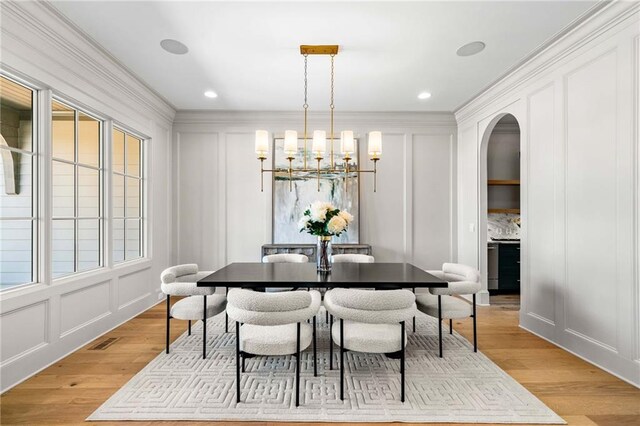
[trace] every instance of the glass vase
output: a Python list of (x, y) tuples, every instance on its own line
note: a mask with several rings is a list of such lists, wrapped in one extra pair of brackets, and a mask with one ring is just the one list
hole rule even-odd
[(331, 236), (318, 236), (317, 249), (316, 255), (317, 263), (317, 271), (326, 273), (331, 271), (331, 261), (332, 249)]

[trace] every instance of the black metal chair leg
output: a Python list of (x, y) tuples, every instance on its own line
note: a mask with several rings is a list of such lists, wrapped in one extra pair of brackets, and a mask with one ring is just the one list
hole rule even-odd
[(316, 318), (314, 315), (313, 320), (313, 357), (314, 373), (314, 377), (317, 377), (317, 351), (316, 330)]
[(442, 315), (441, 302), (442, 296), (438, 294), (438, 314), (439, 336), (439, 357), (441, 358), (443, 357), (442, 336)]
[(474, 352), (477, 352), (477, 334), (476, 303), (476, 294), (472, 294), (473, 310), (473, 330), (474, 348)]
[(342, 318), (340, 320), (340, 398), (343, 402), (344, 398), (344, 326), (344, 322)]
[(453, 330), (452, 327), (452, 319), (449, 319), (449, 331), (451, 335)]
[(203, 297), (204, 304), (203, 305), (203, 359), (206, 359), (206, 339), (207, 317), (207, 297), (205, 294)]
[[(416, 330), (416, 318), (414, 315), (413, 320), (413, 331), (415, 334)], [(412, 290), (415, 295), (415, 288), (412, 289)]]
[(299, 405), (299, 398), (300, 376), (300, 342), (301, 326), (300, 322), (297, 323), (296, 338), (297, 338), (296, 345), (296, 376), (295, 380), (296, 380), (295, 386), (296, 390), (296, 407), (300, 406)]
[(242, 373), (245, 373), (245, 366), (246, 356), (245, 358), (244, 353), (241, 353), (241, 369)]
[(329, 317), (329, 338), (330, 342), (329, 353), (329, 369), (332, 370), (333, 368), (333, 339), (332, 335), (333, 317), (331, 314)]
[(191, 320), (188, 320), (188, 334), (190, 337), (191, 333)]
[(236, 398), (236, 402), (240, 404), (240, 329), (239, 322), (237, 321), (235, 322), (236, 328), (236, 394), (237, 392)]
[[(228, 315), (225, 310), (225, 333), (228, 333), (228, 325), (229, 319)], [(225, 294), (226, 296), (228, 293), (228, 287), (226, 287)]]
[(170, 295), (167, 295), (166, 312), (166, 354), (169, 354), (170, 338)]
[(401, 382), (401, 402), (405, 403), (405, 323), (403, 320), (401, 323)]
[(328, 310), (325, 310), (325, 322), (328, 323), (329, 323), (329, 315)]

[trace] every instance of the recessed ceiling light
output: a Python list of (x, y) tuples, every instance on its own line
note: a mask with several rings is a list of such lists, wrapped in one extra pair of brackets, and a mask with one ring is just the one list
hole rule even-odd
[(161, 47), (166, 51), (173, 54), (179, 55), (186, 54), (189, 50), (187, 46), (180, 42), (176, 40), (172, 39), (165, 39), (160, 42)]
[(425, 100), (423, 99), (427, 99), (431, 97), (431, 93), (427, 92), (422, 92), (418, 94), (418, 99)]
[(471, 56), (479, 53), (484, 50), (486, 46), (484, 42), (479, 41), (475, 41), (464, 45), (457, 50), (457, 55), (463, 57), (467, 56)]
[(203, 95), (209, 98), (217, 98), (218, 96), (216, 92), (212, 91), (205, 91)]

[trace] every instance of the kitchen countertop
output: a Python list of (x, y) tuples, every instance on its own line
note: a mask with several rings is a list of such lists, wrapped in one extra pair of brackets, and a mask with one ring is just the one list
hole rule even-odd
[(486, 242), (489, 244), (520, 244), (521, 241), (519, 240), (494, 240), (490, 239)]

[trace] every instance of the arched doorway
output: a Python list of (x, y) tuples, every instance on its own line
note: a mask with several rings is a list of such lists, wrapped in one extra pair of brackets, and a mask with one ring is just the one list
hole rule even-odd
[(521, 284), (520, 260), (524, 255), (524, 245), (525, 233), (522, 226), (525, 204), (523, 193), (525, 189), (525, 177), (522, 158), (523, 136), (521, 132), (521, 122), (514, 111), (504, 111), (491, 118), (485, 128), (479, 145), (478, 214), (478, 261), (484, 288), (481, 297), (483, 303), (504, 304), (506, 308), (519, 309), (521, 301), (519, 288)]

